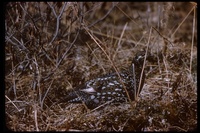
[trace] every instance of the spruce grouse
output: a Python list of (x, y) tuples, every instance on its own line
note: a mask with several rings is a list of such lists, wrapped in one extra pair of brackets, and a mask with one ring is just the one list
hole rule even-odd
[[(145, 56), (145, 52), (143, 50), (142, 52), (138, 52), (132, 62), (130, 67), (125, 71), (120, 72), (117, 74), (116, 72), (114, 73), (104, 75), (94, 79), (92, 79), (84, 83), (83, 85), (79, 86), (72, 90), (68, 92), (67, 97), (66, 95), (65, 100), (69, 103), (83, 103), (90, 109), (96, 108), (97, 107), (107, 102), (118, 103), (126, 102), (130, 100), (135, 100), (135, 91), (136, 93), (140, 93), (144, 83), (145, 77), (145, 75), (144, 70), (141, 80), (140, 88), (139, 89), (139, 84), (142, 70)], [(136, 92), (135, 90), (136, 87)], [(128, 96), (127, 94), (128, 91)]]

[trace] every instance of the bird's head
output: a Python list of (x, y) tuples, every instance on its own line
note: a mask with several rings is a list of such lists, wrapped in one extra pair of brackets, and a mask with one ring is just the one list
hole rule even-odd
[(132, 62), (132, 64), (134, 64), (136, 68), (142, 67), (145, 59), (146, 53), (145, 51), (141, 51), (137, 53), (134, 58)]

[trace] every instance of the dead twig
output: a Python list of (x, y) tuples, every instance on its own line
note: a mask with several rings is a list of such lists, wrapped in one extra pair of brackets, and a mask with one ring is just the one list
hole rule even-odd
[(191, 47), (191, 51), (190, 64), (190, 72), (191, 74), (192, 66), (193, 52), (194, 40), (195, 25), (196, 23), (195, 24), (196, 20), (196, 17), (195, 19), (196, 13), (196, 9), (195, 11), (196, 4), (193, 9), (194, 11), (193, 23), (192, 36), (192, 41), (191, 45), (192, 43)]
[(6, 94), (5, 96), (13, 105), (18, 111), (19, 112), (22, 110), (18, 108), (14, 103), (14, 102), (11, 101), (9, 97), (8, 98)]
[(38, 124), (37, 113), (37, 109), (36, 104), (35, 102), (33, 106), (34, 112), (34, 117), (35, 123), (36, 131), (39, 131)]
[(113, 4), (110, 10), (101, 18), (88, 26), (86, 27), (90, 28), (93, 27), (93, 26), (106, 18), (111, 12), (118, 3), (116, 4), (113, 3)]
[(152, 33), (152, 27), (151, 27), (148, 40), (146, 48), (146, 51), (144, 60), (142, 69), (139, 83), (138, 90), (136, 94), (137, 94), (135, 98), (136, 98), (137, 101), (138, 94), (139, 96), (140, 88), (142, 89), (141, 86), (143, 75), (146, 61), (148, 50), (150, 42), (150, 38)]
[(195, 6), (193, 6), (193, 7), (186, 16), (181, 22), (172, 34), (171, 37), (173, 37), (180, 27), (188, 17), (192, 11), (197, 7)]
[(60, 24), (60, 19), (62, 15), (67, 4), (67, 2), (64, 2), (64, 4), (59, 14), (60, 15), (57, 15), (55, 10), (53, 6), (48, 2), (47, 3), (50, 7), (52, 9), (53, 13), (56, 18), (56, 30), (52, 39), (49, 44), (49, 45), (53, 45), (52, 44), (56, 37), (57, 37)]

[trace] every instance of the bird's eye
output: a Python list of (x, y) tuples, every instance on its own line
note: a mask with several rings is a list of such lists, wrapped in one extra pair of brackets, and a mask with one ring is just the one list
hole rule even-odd
[(137, 59), (138, 61), (144, 58), (143, 57), (142, 55), (138, 56)]

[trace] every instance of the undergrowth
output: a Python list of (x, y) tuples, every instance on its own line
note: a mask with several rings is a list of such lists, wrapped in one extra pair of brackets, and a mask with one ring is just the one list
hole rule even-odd
[[(197, 130), (197, 56), (196, 3), (191, 2), (187, 3), (183, 2), (147, 2), (143, 3), (135, 2), (49, 2), (11, 2), (6, 5), (5, 16), (5, 109), (6, 127), (11, 130), (16, 131), (190, 131)], [(69, 104), (62, 100), (67, 95), (67, 91), (74, 88), (88, 80), (110, 72), (124, 70), (129, 66), (134, 56), (138, 51), (148, 49), (153, 59), (147, 62), (145, 68), (146, 78), (144, 86), (137, 100), (133, 102), (133, 107), (128, 103), (121, 104), (117, 106), (111, 104), (98, 109), (90, 110), (86, 109), (82, 104)]]

